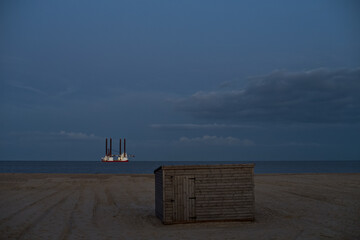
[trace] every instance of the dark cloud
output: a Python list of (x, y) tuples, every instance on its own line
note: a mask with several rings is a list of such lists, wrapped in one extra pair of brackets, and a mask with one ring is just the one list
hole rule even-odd
[(299, 72), (276, 71), (268, 75), (251, 78), (245, 88), (228, 91), (199, 92), (187, 98), (176, 101), (176, 107), (180, 110), (184, 111), (196, 117), (208, 119), (219, 119), (239, 122), (243, 121), (274, 122), (323, 123), (355, 123), (360, 121), (360, 68), (354, 69), (341, 69), (337, 70), (319, 69), (311, 71)]

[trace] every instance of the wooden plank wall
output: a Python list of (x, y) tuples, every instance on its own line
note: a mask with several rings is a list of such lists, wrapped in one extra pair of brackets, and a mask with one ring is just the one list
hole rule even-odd
[(163, 220), (163, 172), (161, 169), (155, 172), (155, 210), (156, 216), (162, 220)]
[(164, 199), (163, 204), (164, 210), (163, 223), (167, 224), (175, 222), (173, 219), (175, 214), (173, 210), (174, 210), (175, 197), (174, 176), (175, 175), (169, 175), (165, 169), (164, 174), (164, 185), (163, 183), (164, 191)]
[(173, 213), (173, 221), (178, 222), (190, 222), (195, 221), (195, 187), (194, 189), (195, 178), (192, 176), (174, 176), (174, 194), (175, 200), (174, 198)]
[[(174, 223), (196, 221), (237, 220), (254, 220), (254, 194), (253, 167), (237, 167), (231, 168), (222, 168), (178, 169), (164, 169), (164, 214), (163, 223)], [(181, 177), (194, 178), (194, 190), (195, 196), (193, 197), (188, 194), (179, 198), (179, 191), (185, 191), (183, 186), (184, 180), (178, 180)], [(180, 214), (179, 211), (188, 211), (184, 206), (193, 206), (189, 208), (195, 210), (195, 215), (191, 219), (187, 218), (178, 218), (175, 216)], [(193, 203), (184, 203), (185, 199), (194, 200)], [(183, 213), (185, 215), (192, 213)]]

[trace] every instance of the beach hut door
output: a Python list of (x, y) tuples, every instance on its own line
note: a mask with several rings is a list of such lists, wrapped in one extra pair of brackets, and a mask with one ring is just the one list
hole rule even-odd
[(192, 222), (196, 220), (195, 211), (195, 203), (196, 199), (195, 194), (195, 180), (194, 176), (175, 176), (173, 181), (174, 185), (174, 191), (173, 222)]

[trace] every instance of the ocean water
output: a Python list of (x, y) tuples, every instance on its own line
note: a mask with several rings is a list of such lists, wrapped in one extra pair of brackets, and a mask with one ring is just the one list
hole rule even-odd
[(102, 173), (135, 174), (152, 174), (155, 169), (163, 165), (192, 165), (217, 164), (255, 163), (255, 174), (268, 173), (360, 173), (360, 161), (261, 161), (245, 162), (223, 161), (133, 161), (125, 163), (121, 163), (117, 162), (109, 163), (97, 161), (0, 161), (0, 173)]

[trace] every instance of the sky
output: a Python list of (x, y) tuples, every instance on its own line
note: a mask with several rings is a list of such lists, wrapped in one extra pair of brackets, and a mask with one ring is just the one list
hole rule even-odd
[(98, 1), (88, 0), (38, 1), (2, 0), (0, 7), (0, 160), (75, 160), (98, 161), (105, 153), (105, 138), (113, 138), (114, 150), (118, 149), (119, 138), (127, 138), (127, 152), (135, 155), (135, 161), (175, 161), (212, 160), (223, 161), (360, 160), (360, 2), (350, 0), (325, 0), (191, 1)]

